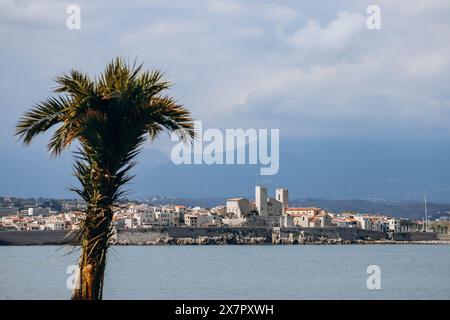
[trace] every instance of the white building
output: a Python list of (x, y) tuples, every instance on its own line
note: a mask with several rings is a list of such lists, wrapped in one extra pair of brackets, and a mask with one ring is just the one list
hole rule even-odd
[(124, 223), (123, 221), (124, 228), (128, 229), (132, 229), (137, 227), (137, 219), (133, 217), (128, 217), (123, 219)]
[(250, 213), (251, 209), (250, 201), (248, 199), (244, 198), (232, 198), (227, 200), (226, 205), (226, 211), (228, 215), (233, 217), (240, 218), (244, 217)]
[(312, 217), (317, 215), (323, 211), (319, 208), (313, 207), (291, 207), (286, 209), (286, 213), (289, 215), (295, 216), (296, 215), (306, 215)]
[(358, 227), (365, 230), (372, 230), (373, 226), (372, 225), (372, 220), (367, 217), (362, 216), (358, 215), (354, 217), (355, 218), (357, 222)]
[(327, 213), (319, 208), (311, 207), (305, 208), (287, 208), (286, 215), (293, 219), (293, 224), (297, 226), (304, 227), (328, 227), (332, 225), (332, 217)]
[(227, 212), (227, 206), (216, 206), (210, 210), (212, 214), (219, 216), (225, 216)]
[(276, 190), (276, 200), (282, 203), (282, 213), (285, 214), (287, 207), (288, 209), (289, 196), (288, 189), (283, 188), (279, 188), (277, 189)]
[(156, 216), (155, 213), (154, 208), (146, 204), (143, 204), (139, 205), (130, 207), (129, 212), (133, 214), (134, 218), (136, 218), (137, 225), (141, 226), (153, 224), (156, 220)]
[(175, 205), (174, 208), (176, 213), (180, 213), (178, 214), (183, 215), (186, 213), (186, 209), (187, 209), (185, 206), (181, 205)]
[(176, 212), (174, 207), (170, 206), (166, 206), (162, 207), (155, 207), (155, 216), (156, 220), (155, 224), (161, 226), (169, 226), (178, 225), (178, 213)]
[(45, 225), (45, 229), (50, 230), (55, 230), (59, 231), (64, 230), (66, 229), (66, 225), (65, 221), (64, 221), (53, 219), (46, 221)]
[(401, 219), (396, 218), (392, 218), (387, 220), (388, 226), (388, 230), (390, 231), (399, 232), (401, 231), (400, 220)]
[(277, 215), (281, 215), (283, 212), (283, 200), (285, 205), (287, 209), (288, 193), (287, 189), (276, 189), (276, 198), (269, 198), (268, 195), (267, 188), (260, 186), (256, 186), (255, 191), (255, 199), (256, 209), (258, 212), (259, 216)]
[(35, 222), (34, 222), (27, 224), (27, 230), (36, 231), (42, 230), (42, 226), (39, 224)]
[(27, 213), (29, 216), (37, 216), (39, 215), (46, 216), (50, 215), (50, 208), (32, 207), (30, 208), (28, 208)]

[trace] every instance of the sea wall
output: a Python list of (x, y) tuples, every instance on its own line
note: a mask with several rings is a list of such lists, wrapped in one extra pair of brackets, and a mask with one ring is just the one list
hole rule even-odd
[(46, 230), (44, 231), (0, 231), (0, 245), (48, 245), (67, 244), (74, 243), (75, 234), (68, 231), (54, 231)]
[(292, 227), (288, 228), (279, 228), (279, 234), (277, 235), (277, 229), (274, 229), (274, 235), (272, 241), (274, 243), (290, 244), (303, 243), (357, 243), (363, 241), (376, 241), (389, 240), (389, 236), (386, 232), (359, 229), (353, 228), (332, 227), (318, 228), (305, 228)]
[[(352, 228), (331, 227), (323, 228), (304, 228), (294, 227), (282, 228), (260, 227), (216, 227), (212, 228), (192, 227), (160, 227), (144, 229), (122, 229), (116, 230), (111, 240), (112, 244), (123, 245), (148, 245), (161, 244), (190, 245), (194, 244), (205, 245), (248, 244), (307, 244), (311, 243), (318, 244), (399, 242), (430, 241), (438, 240), (436, 233), (390, 233)], [(74, 243), (74, 234), (67, 231), (0, 231), (0, 245), (53, 245)]]
[(438, 240), (437, 234), (433, 232), (403, 232), (399, 233), (393, 233), (391, 237), (392, 237), (393, 240), (400, 241), (425, 241)]
[(263, 244), (272, 242), (272, 228), (268, 227), (216, 227), (212, 228), (194, 227), (163, 227), (159, 228), (139, 229), (118, 229), (112, 240), (114, 244), (120, 244), (124, 245), (131, 244)]
[(438, 241), (439, 240), (446, 241), (450, 241), (450, 234), (437, 234)]
[[(121, 245), (138, 244), (138, 245), (155, 244), (177, 244), (181, 245), (186, 244), (302, 244), (313, 243), (324, 244), (347, 243), (369, 243), (377, 241), (386, 241), (393, 240), (392, 235), (385, 232), (358, 229), (354, 228), (331, 227), (323, 228), (304, 228), (296, 227), (282, 228), (260, 227), (225, 227), (207, 228), (175, 227), (169, 227), (165, 228), (137, 229), (124, 229), (118, 230), (113, 238), (113, 243)], [(402, 235), (397, 241), (414, 241), (413, 237)], [(416, 239), (419, 240), (433, 240), (437, 238), (430, 235), (429, 239)]]

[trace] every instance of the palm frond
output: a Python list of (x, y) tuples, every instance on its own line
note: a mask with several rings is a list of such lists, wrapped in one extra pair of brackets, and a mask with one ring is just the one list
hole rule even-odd
[(57, 93), (65, 93), (70, 95), (74, 97), (84, 97), (89, 95), (93, 93), (94, 89), (94, 82), (90, 80), (88, 76), (76, 70), (72, 70), (69, 74), (65, 74), (56, 77), (55, 81), (57, 84), (55, 91)]
[(177, 103), (174, 99), (168, 96), (152, 99), (149, 105), (150, 117), (153, 121), (149, 121), (149, 125), (147, 126), (150, 134), (153, 129), (152, 126), (155, 123), (165, 128), (171, 132), (177, 132), (180, 138), (189, 142), (195, 139), (196, 135), (194, 125), (190, 116), (190, 112), (185, 108)]
[(71, 104), (70, 99), (64, 96), (59, 96), (57, 97), (51, 97), (37, 104), (29, 111), (23, 115), (17, 124), (15, 133), (25, 144), (29, 144), (35, 136), (44, 132), (59, 122), (63, 121), (65, 111)]

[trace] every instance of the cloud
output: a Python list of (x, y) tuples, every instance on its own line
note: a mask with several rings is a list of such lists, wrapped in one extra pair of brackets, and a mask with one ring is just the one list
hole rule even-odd
[(320, 27), (318, 20), (314, 19), (308, 21), (305, 26), (288, 36), (287, 40), (289, 44), (298, 49), (305, 50), (312, 50), (316, 49), (323, 50), (339, 50), (347, 47), (351, 42), (352, 38), (363, 31), (364, 31), (365, 19), (361, 14), (350, 13), (346, 12), (339, 12), (336, 18), (330, 22), (324, 27)]
[(208, 2), (208, 6), (209, 10), (212, 12), (220, 14), (237, 14), (241, 13), (245, 10), (244, 9), (243, 5), (233, 1), (223, 1), (216, 0)]
[(240, 2), (224, 0), (213, 0), (208, 2), (208, 8), (209, 12), (220, 15), (224, 15), (227, 17), (234, 16), (254, 20), (259, 20), (285, 21), (289, 21), (297, 17), (299, 14), (296, 10), (287, 5), (283, 5), (259, 1), (254, 3), (242, 1)]
[[(1, 22), (6, 28), (0, 33), (3, 43), (9, 43), (1, 52), (4, 88), (12, 88), (4, 79), (16, 77), (14, 65), (22, 64), (30, 75), (22, 83), (25, 93), (33, 88), (34, 96), (26, 96), (30, 103), (48, 94), (49, 81), (57, 74), (75, 67), (92, 74), (98, 73), (104, 64), (117, 54), (145, 62), (147, 67), (155, 67), (166, 71), (167, 78), (175, 83), (171, 92), (192, 110), (194, 117), (205, 121), (207, 126), (226, 127), (280, 127), (291, 135), (334, 135), (338, 134), (375, 136), (382, 135), (403, 135), (425, 133), (432, 135), (450, 134), (448, 109), (450, 72), (450, 46), (446, 41), (450, 36), (450, 23), (441, 16), (450, 13), (447, 1), (411, 1), (404, 5), (381, 0), (382, 30), (372, 32), (366, 28), (366, 4), (360, 1), (348, 1), (340, 5), (330, 1), (327, 5), (300, 4), (296, 1), (227, 1), (219, 0), (186, 2), (140, 1), (125, 5), (119, 2), (115, 5), (80, 1), (82, 13), (82, 29), (73, 33), (65, 28), (65, 3), (57, 4), (51, 1), (20, 1), (2, 0), (0, 4), (3, 17), (9, 11), (9, 17)], [(2, 121), (12, 123), (14, 117), (28, 106), (22, 103)], [(5, 89), (0, 92), (9, 105), (15, 101), (14, 93)], [(3, 101), (0, 108), (8, 108)]]
[(23, 0), (2, 0), (0, 3), (0, 25), (7, 26), (11, 24), (17, 27), (31, 27), (36, 28), (49, 27), (53, 27), (59, 23), (64, 22), (67, 16), (65, 11), (67, 6), (64, 2), (58, 3), (54, 3), (53, 1), (39, 0), (35, 1)]

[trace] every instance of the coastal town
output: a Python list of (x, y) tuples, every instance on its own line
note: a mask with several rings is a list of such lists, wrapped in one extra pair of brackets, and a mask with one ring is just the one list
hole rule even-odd
[[(324, 209), (313, 207), (295, 207), (289, 205), (289, 189), (281, 188), (276, 189), (274, 197), (270, 197), (267, 188), (262, 186), (255, 186), (255, 199), (239, 197), (227, 199), (226, 204), (210, 208), (202, 207), (189, 207), (182, 205), (154, 205), (133, 201), (117, 204), (113, 220), (113, 229), (145, 229), (161, 227), (201, 227), (205, 228), (228, 227), (288, 227), (317, 228), (338, 227), (387, 232), (436, 232), (440, 234), (448, 234), (448, 217), (437, 219), (435, 221), (399, 218), (379, 213), (360, 213), (352, 211), (337, 212), (330, 212)], [(32, 207), (22, 208), (11, 206), (0, 207), (0, 231), (34, 231), (53, 230), (58, 231), (78, 229), (80, 220), (83, 216), (84, 204), (78, 200), (61, 204), (57, 210), (47, 207)]]

